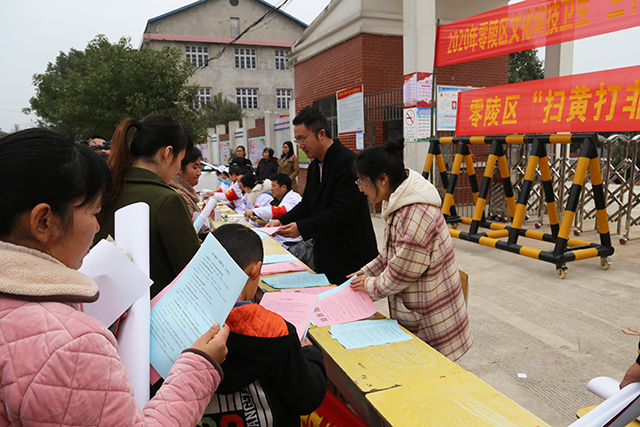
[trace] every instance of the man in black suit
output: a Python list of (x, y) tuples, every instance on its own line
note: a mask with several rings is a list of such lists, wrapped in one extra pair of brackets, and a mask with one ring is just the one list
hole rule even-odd
[(368, 208), (367, 198), (357, 187), (353, 170), (353, 163), (356, 157), (355, 153), (342, 145), (338, 139), (331, 139), (329, 133), (329, 125), (323, 113), (313, 107), (304, 107), (293, 121), (296, 140), (300, 147), (312, 161), (308, 168), (306, 185), (301, 202), (288, 212), (268, 225), (282, 227), (278, 234), (288, 238), (302, 236), (304, 240), (314, 239), (314, 261), (317, 273), (325, 273), (331, 283), (340, 284), (345, 281), (347, 275), (355, 272), (378, 255), (375, 235)]

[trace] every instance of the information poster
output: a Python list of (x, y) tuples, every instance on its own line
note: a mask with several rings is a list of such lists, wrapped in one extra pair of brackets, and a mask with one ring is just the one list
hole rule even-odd
[(248, 138), (249, 152), (249, 157), (248, 157), (251, 161), (254, 168), (257, 168), (259, 162), (262, 158), (263, 152), (266, 146), (266, 140), (265, 136), (258, 136), (254, 137)]
[(458, 107), (458, 93), (469, 90), (476, 89), (472, 87), (442, 86), (437, 86), (436, 91), (436, 115), (437, 119), (436, 126), (436, 131), (455, 131), (456, 127), (456, 122)]
[(403, 86), (403, 103), (405, 109), (415, 107), (417, 104), (416, 82), (417, 78), (417, 73), (413, 73), (404, 75)]
[(416, 109), (417, 116), (416, 133), (416, 140), (421, 141), (428, 140), (431, 135), (431, 120), (432, 112), (431, 108), (420, 108), (420, 107)]
[(230, 160), (230, 142), (231, 141), (228, 140), (224, 141), (220, 141), (220, 163), (226, 165), (228, 165)]
[(432, 73), (424, 73), (420, 72), (416, 74), (416, 93), (417, 107), (422, 108), (431, 108), (432, 104), (433, 82), (433, 77)]
[(352, 88), (341, 90), (336, 93), (337, 103), (338, 127), (338, 135), (353, 134), (360, 131), (364, 131), (364, 96), (363, 85)]

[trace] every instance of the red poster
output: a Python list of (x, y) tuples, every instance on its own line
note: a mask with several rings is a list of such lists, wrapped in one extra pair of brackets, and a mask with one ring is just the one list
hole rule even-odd
[(640, 25), (640, 10), (637, 10), (636, 0), (528, 0), (443, 25), (438, 27), (436, 46), (435, 66), (437, 67), (487, 58), (617, 31)]
[(640, 66), (533, 81), (466, 91), (459, 94), (459, 109), (457, 117), (456, 135), (522, 134), (527, 133), (640, 131)]

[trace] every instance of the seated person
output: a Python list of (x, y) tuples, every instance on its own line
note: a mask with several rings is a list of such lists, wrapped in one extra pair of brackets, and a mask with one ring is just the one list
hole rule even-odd
[(262, 207), (258, 206), (245, 211), (245, 215), (248, 219), (255, 214), (258, 217), (265, 220), (276, 219), (285, 213), (289, 211), (301, 201), (302, 197), (291, 189), (292, 183), (291, 178), (287, 175), (283, 173), (277, 173), (270, 176), (271, 186), (271, 193), (273, 200), (269, 206)]
[(253, 173), (245, 173), (239, 181), (242, 189), (246, 195), (243, 206), (235, 210), (238, 212), (244, 212), (248, 209), (252, 209), (258, 207), (270, 206), (270, 204), (273, 200), (271, 192), (271, 180), (266, 180), (263, 182), (259, 182)]
[(202, 157), (201, 152), (197, 147), (193, 147), (189, 156), (185, 156), (181, 163), (181, 167), (177, 174), (169, 181), (169, 186), (184, 198), (188, 206), (190, 217), (194, 219), (194, 213), (202, 211), (198, 205), (200, 198), (193, 187), (198, 184), (199, 178), (201, 174), (200, 166)]
[(233, 208), (235, 208), (235, 202), (240, 199), (242, 194), (240, 189), (238, 185), (238, 179), (240, 175), (244, 172), (244, 169), (237, 166), (230, 166), (228, 170), (229, 184), (225, 189), (223, 186), (214, 192), (214, 195), (218, 201), (229, 204)]
[(224, 373), (224, 378), (206, 409), (200, 425), (221, 426), (233, 424), (239, 426), (300, 426), (300, 416), (311, 413), (321, 405), (326, 392), (326, 374), (322, 353), (307, 340), (300, 342), (295, 327), (276, 314), (251, 301), (258, 287), (263, 256), (262, 242), (256, 233), (239, 224), (226, 224), (213, 231), (214, 236), (249, 277), (237, 303), (230, 313), (226, 321), (231, 331), (227, 341), (228, 354), (221, 366)]

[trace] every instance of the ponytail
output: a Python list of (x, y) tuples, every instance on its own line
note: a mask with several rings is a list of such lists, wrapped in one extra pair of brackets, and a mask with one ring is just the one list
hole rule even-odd
[[(131, 118), (124, 119), (117, 128), (112, 138), (111, 152), (108, 159), (108, 163), (111, 170), (113, 182), (113, 195), (109, 201), (110, 205), (119, 194), (125, 174), (136, 159), (143, 158), (152, 161), (156, 153), (164, 147), (171, 146), (176, 155), (186, 149), (185, 157), (189, 156), (193, 147), (193, 141), (189, 133), (177, 119), (165, 114), (150, 114), (141, 121)], [(132, 126), (136, 129), (129, 144), (127, 136)]]

